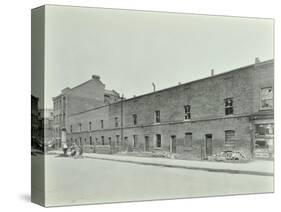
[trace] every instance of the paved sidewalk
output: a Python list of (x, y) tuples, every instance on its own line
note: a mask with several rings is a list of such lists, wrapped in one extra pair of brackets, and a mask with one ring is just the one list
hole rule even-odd
[[(259, 160), (253, 161), (246, 163), (227, 163), (223, 162), (203, 161), (197, 161), (183, 160), (162, 158), (158, 158), (138, 157), (122, 155), (111, 155), (103, 154), (87, 153), (83, 153), (83, 156), (89, 158), (114, 161), (132, 163), (146, 165), (150, 165), (167, 167), (176, 168), (180, 168), (196, 170), (201, 170), (215, 172), (223, 172), (237, 174), (248, 174), (252, 175), (273, 176), (274, 174), (274, 166), (273, 161), (267, 161)], [(59, 154), (63, 153), (60, 151), (51, 151)]]

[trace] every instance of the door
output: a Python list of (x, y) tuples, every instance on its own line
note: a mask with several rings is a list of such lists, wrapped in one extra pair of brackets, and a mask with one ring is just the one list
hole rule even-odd
[(206, 149), (206, 154), (207, 156), (211, 156), (212, 154), (212, 134), (206, 134), (205, 137), (205, 143), (206, 141), (205, 145)]
[(174, 134), (172, 137), (171, 135), (171, 140), (170, 149), (171, 153), (176, 153), (176, 137)]
[(148, 152), (149, 150), (149, 136), (145, 136), (145, 151)]

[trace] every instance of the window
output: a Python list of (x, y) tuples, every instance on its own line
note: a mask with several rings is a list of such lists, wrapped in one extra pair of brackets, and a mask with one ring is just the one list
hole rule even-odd
[(93, 145), (92, 139), (91, 135), (89, 138), (90, 144), (91, 145)]
[(72, 134), (72, 125), (70, 125), (70, 131)]
[(118, 117), (115, 117), (115, 127), (118, 127)]
[(184, 118), (186, 120), (190, 120), (191, 118), (191, 112), (190, 114), (191, 109), (190, 105), (185, 105), (184, 108), (185, 115)]
[(133, 114), (133, 124), (136, 125), (137, 125), (137, 114)]
[(102, 145), (105, 145), (104, 138), (104, 136), (101, 136)]
[(273, 92), (272, 87), (268, 87), (266, 88), (262, 88), (261, 90), (260, 97), (261, 103), (260, 101), (261, 106), (261, 110), (264, 110), (273, 109)]
[(189, 133), (185, 133), (185, 137), (184, 144), (185, 147), (192, 147), (192, 133), (191, 133), (187, 132)]
[(272, 124), (256, 124), (255, 127), (255, 132), (256, 136), (272, 135), (274, 135), (274, 125)]
[(101, 127), (103, 130), (104, 127), (104, 123), (102, 119), (101, 121)]
[(157, 148), (161, 148), (161, 134), (156, 134), (156, 146)]
[(89, 131), (93, 130), (92, 129), (92, 122), (89, 122)]
[(227, 130), (226, 132), (225, 130), (225, 146), (228, 147), (234, 147), (235, 141), (234, 142), (235, 131), (231, 130)]
[(79, 123), (79, 130), (81, 133), (82, 129), (82, 125), (83, 124)]
[(120, 135), (116, 135), (116, 145), (119, 146), (120, 142)]
[(224, 100), (225, 106), (225, 115), (229, 115), (233, 114), (233, 98), (227, 98)]
[(137, 139), (138, 139), (137, 135), (133, 135), (133, 147), (136, 148), (137, 146)]
[(155, 123), (160, 123), (160, 111), (158, 110), (156, 111), (155, 112)]

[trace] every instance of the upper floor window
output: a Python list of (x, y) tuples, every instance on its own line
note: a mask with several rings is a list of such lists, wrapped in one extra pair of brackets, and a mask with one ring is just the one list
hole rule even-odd
[(267, 88), (262, 88), (260, 92), (260, 100), (261, 110), (264, 110), (273, 109), (273, 91), (272, 87), (265, 87)]
[(104, 127), (104, 123), (102, 119), (101, 121), (101, 127), (103, 130)]
[(137, 114), (133, 114), (133, 124), (136, 125), (137, 125)]
[(79, 130), (81, 133), (82, 129), (82, 125), (83, 124), (79, 123)]
[(155, 112), (155, 123), (160, 123), (160, 111), (158, 110), (156, 111)]
[(92, 128), (92, 122), (89, 122), (89, 129), (91, 132)]
[(115, 117), (115, 127), (118, 127), (118, 117)]
[(72, 134), (72, 125), (70, 125), (70, 131)]
[(229, 115), (233, 114), (234, 110), (233, 109), (233, 98), (227, 98), (224, 100), (225, 108), (225, 115)]
[(184, 108), (185, 115), (184, 118), (186, 120), (190, 120), (191, 118), (191, 111), (190, 113), (191, 109), (191, 106), (189, 105), (185, 105)]

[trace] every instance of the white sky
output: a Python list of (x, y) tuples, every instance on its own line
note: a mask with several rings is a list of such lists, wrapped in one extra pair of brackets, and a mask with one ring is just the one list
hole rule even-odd
[(47, 6), (46, 18), (45, 59), (46, 57), (45, 75), (46, 107), (52, 108), (52, 97), (58, 95), (64, 87), (73, 87), (90, 79), (93, 74), (100, 75), (102, 82), (106, 84), (106, 89), (113, 89), (128, 98), (153, 91), (152, 82), (156, 84), (157, 90), (194, 80), (210, 76), (210, 70), (214, 69), (216, 74), (254, 63), (255, 56), (263, 60), (273, 59), (273, 20), (267, 19), (241, 18), (214, 16), (167, 13), (104, 9), (56, 6)]

